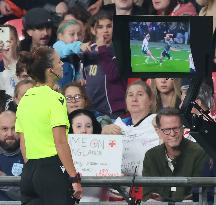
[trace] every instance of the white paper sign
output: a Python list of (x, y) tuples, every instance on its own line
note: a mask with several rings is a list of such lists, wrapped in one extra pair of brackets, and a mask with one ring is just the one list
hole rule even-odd
[(120, 176), (121, 174), (122, 152), (123, 148), (122, 147), (122, 135), (105, 135), (99, 134), (101, 135), (89, 134), (71, 134), (68, 139), (72, 154), (75, 166), (78, 172), (79, 172), (84, 176)]
[(127, 175), (132, 175), (135, 170), (136, 165), (137, 167), (137, 175), (141, 176), (142, 175), (143, 163), (144, 157), (146, 152), (153, 147), (159, 145), (159, 139), (157, 138), (149, 138), (148, 135), (152, 136), (152, 133), (147, 132), (143, 133), (139, 131), (134, 130), (124, 135), (123, 140), (123, 150), (122, 173), (126, 174)]
[(140, 125), (136, 127), (130, 126), (125, 126), (120, 120), (115, 123), (116, 124), (121, 127), (123, 134), (124, 134), (123, 139), (123, 147), (122, 168), (122, 173), (126, 175), (133, 175), (135, 170), (136, 165), (137, 166), (137, 170), (136, 174), (139, 176), (143, 175), (142, 174), (143, 164), (144, 157), (146, 152), (153, 147), (159, 145), (159, 137), (156, 132), (153, 126), (152, 125), (152, 120), (155, 115), (151, 115), (148, 117), (139, 124)]

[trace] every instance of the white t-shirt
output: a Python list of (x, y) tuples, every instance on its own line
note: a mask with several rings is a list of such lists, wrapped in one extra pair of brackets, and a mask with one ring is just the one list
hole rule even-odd
[(148, 45), (149, 43), (147, 39), (145, 37), (142, 44), (142, 50), (147, 51), (149, 50)]
[(121, 119), (122, 118), (117, 118), (114, 124), (118, 125), (121, 129), (123, 134), (124, 134), (123, 141), (123, 154), (122, 169), (122, 173), (126, 175), (133, 175), (136, 165), (137, 167), (137, 175), (142, 177), (143, 162), (145, 154), (148, 150), (160, 144), (160, 140), (158, 135), (155, 130), (155, 129), (152, 124), (152, 121), (156, 115), (155, 114), (151, 114), (151, 115), (145, 118), (138, 126), (134, 127), (133, 125), (129, 126), (126, 125)]
[(6, 69), (2, 72), (0, 72), (0, 88), (1, 90), (5, 90), (7, 94), (13, 97), (14, 95), (14, 90), (16, 85), (18, 81), (18, 80), (16, 76), (15, 69)]

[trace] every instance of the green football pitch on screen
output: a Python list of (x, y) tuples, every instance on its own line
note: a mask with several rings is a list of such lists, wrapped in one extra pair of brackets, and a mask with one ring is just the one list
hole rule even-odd
[(157, 60), (158, 61), (154, 61), (152, 58), (147, 59), (147, 55), (143, 53), (141, 49), (142, 41), (131, 41), (130, 47), (131, 49), (131, 58), (132, 72), (161, 72), (188, 73), (190, 72), (189, 63), (189, 55), (191, 52), (189, 45), (179, 44), (175, 45), (175, 51), (171, 50), (170, 49), (170, 54), (171, 58), (169, 59), (165, 57), (161, 60), (160, 60), (163, 49), (164, 48), (163, 43), (152, 42), (149, 42), (149, 48), (152, 54)]

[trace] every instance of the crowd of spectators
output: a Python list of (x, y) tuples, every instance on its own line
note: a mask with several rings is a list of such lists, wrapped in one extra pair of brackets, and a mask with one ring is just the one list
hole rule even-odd
[[(63, 76), (54, 86), (55, 90), (65, 96), (70, 124), (69, 133), (80, 134), (106, 134), (125, 135), (130, 132), (134, 132), (138, 136), (137, 143), (129, 146), (139, 147), (139, 144), (145, 144), (146, 149), (130, 153), (130, 159), (136, 158), (138, 167), (138, 175), (149, 176), (201, 176), (203, 167), (203, 162), (208, 163), (209, 159), (201, 148), (184, 129), (183, 123), (178, 109), (180, 108), (189, 84), (185, 86), (182, 79), (166, 78), (159, 78), (144, 80), (138, 80), (127, 85), (127, 79), (123, 78), (120, 73), (112, 44), (113, 15), (167, 15), (172, 16), (199, 15), (200, 7), (195, 1), (167, 0), (112, 0), (84, 0), (80, 1), (68, 0), (42, 1), (36, 0), (26, 1), (0, 0), (0, 26), (8, 28), (10, 35), (6, 46), (0, 42), (0, 175), (17, 176), (21, 175), (24, 162), (18, 144), (19, 140), (14, 130), (17, 106), (27, 90), (35, 86), (37, 82), (31, 79), (30, 69), (31, 65), (31, 56), (35, 55), (39, 46), (51, 46), (60, 57), (62, 62)], [(158, 201), (181, 201), (191, 198), (192, 190), (187, 188), (165, 187), (154, 187), (150, 189), (143, 187), (143, 200)], [(157, 23), (139, 23), (133, 28), (139, 30), (140, 34), (133, 30), (135, 39), (143, 40), (144, 34), (156, 30), (161, 31), (151, 36), (154, 41), (161, 39), (167, 32), (165, 22)], [(209, 86), (203, 83), (196, 101), (203, 109), (213, 111), (214, 106), (213, 99), (213, 92)], [(0, 200), (21, 200), (16, 187), (5, 187), (0, 189)], [(187, 30), (181, 23), (173, 23), (176, 25), (170, 26), (176, 34), (176, 43), (184, 44)], [(23, 34), (18, 33), (19, 29), (9, 24), (12, 19), (22, 20)], [(88, 192), (85, 196), (96, 198), (102, 200), (100, 195), (101, 189), (93, 188), (92, 192)], [(122, 175), (133, 175), (127, 167), (122, 167)], [(58, 74), (51, 70), (52, 74), (59, 78)], [(199, 114), (198, 110), (193, 110), (194, 114)], [(110, 200), (108, 196), (103, 200)]]

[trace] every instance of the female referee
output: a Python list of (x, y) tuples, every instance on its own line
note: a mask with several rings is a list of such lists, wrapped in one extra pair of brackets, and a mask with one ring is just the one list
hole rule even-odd
[(48, 47), (40, 47), (33, 52), (31, 65), (28, 70), (28, 74), (37, 82), (36, 86), (28, 90), (21, 100), (17, 110), (16, 131), (20, 136), (20, 146), (23, 157), (26, 162), (21, 179), (21, 187), (22, 205), (69, 205), (73, 204), (74, 198), (80, 199), (82, 194), (82, 190), (80, 182), (80, 177), (78, 173), (76, 173), (67, 139), (67, 133), (69, 126), (67, 114), (66, 102), (64, 96), (52, 89), (55, 83), (63, 74), (62, 63), (59, 57), (53, 49)]

